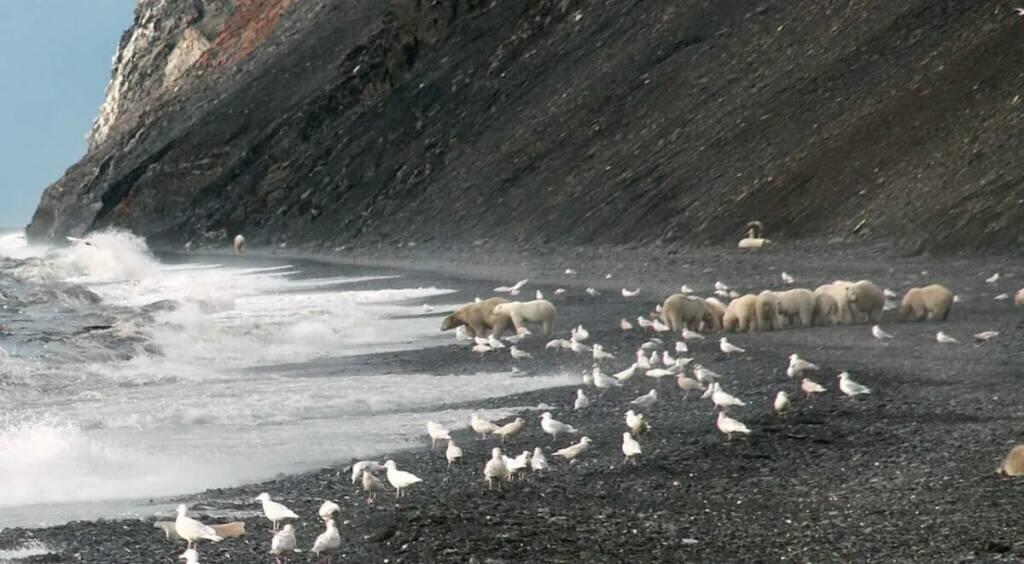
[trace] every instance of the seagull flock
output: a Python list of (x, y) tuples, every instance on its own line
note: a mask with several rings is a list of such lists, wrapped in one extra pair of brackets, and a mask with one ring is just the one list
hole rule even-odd
[[(702, 333), (684, 327), (672, 345), (661, 337), (670, 330), (659, 318), (661, 305), (647, 316), (638, 316), (635, 325), (627, 319), (619, 320), (620, 331), (653, 331), (636, 351), (632, 364), (609, 375), (603, 370), (602, 363), (619, 362), (618, 356), (598, 343), (590, 343), (590, 332), (580, 324), (570, 330), (568, 339), (556, 338), (546, 343), (545, 350), (564, 350), (589, 357), (593, 367), (582, 375), (583, 387), (576, 389), (571, 412), (587, 411), (606, 389), (622, 387), (624, 383), (639, 375), (652, 379), (653, 388), (626, 403), (621, 448), (624, 464), (636, 465), (644, 451), (643, 438), (653, 427), (643, 412), (664, 399), (660, 384), (664, 377), (674, 377), (685, 402), (692, 392), (711, 402), (715, 428), (730, 442), (737, 435), (748, 435), (756, 431), (735, 417), (735, 410), (749, 406), (747, 402), (725, 390), (720, 375), (695, 360), (690, 349), (706, 339)], [(526, 420), (519, 415), (503, 423), (489, 421), (475, 413), (469, 416), (469, 427), (479, 442), (492, 438), (498, 441), (482, 465), (481, 476), (488, 490), (499, 489), (530, 472), (547, 472), (553, 470), (541, 445), (510, 458), (502, 448), (526, 428)], [(395, 461), (362, 460), (351, 465), (351, 482), (365, 491), (368, 503), (374, 503), (377, 494), (394, 491), (396, 499), (423, 480), (411, 472), (399, 470)], [(292, 522), (300, 517), (282, 503), (273, 500), (267, 492), (255, 497), (274, 529), (269, 552), (279, 564), (300, 551)], [(571, 466), (583, 459), (594, 442), (575, 426), (557, 419), (550, 409), (539, 416), (539, 427), (550, 439), (551, 449), (570, 442), (550, 454)], [(179, 504), (172, 531), (187, 543), (186, 551), (178, 557), (187, 564), (199, 564), (198, 541), (219, 542), (225, 537), (212, 527), (188, 516), (188, 507)], [(317, 513), (325, 528), (307, 551), (330, 562), (342, 543), (336, 520), (342, 508), (333, 501), (324, 501)], [(823, 369), (796, 353), (791, 353), (784, 373), (790, 382), (798, 382), (805, 401), (812, 401), (814, 396), (829, 392), (826, 387), (811, 378)], [(445, 456), (449, 469), (463, 461), (464, 451), (451, 436), (451, 431), (436, 421), (425, 422), (432, 453), (440, 443), (446, 443)], [(837, 374), (839, 394), (852, 400), (873, 393), (870, 388), (855, 381), (845, 369)], [(532, 360), (535, 356), (518, 345), (526, 335), (515, 335), (505, 338), (513, 362)], [(473, 349), (504, 350), (506, 344), (493, 336), (470, 338), (457, 332), (457, 339), (473, 341)], [(774, 415), (785, 418), (793, 402), (788, 390), (778, 390), (771, 404)], [(747, 350), (721, 337), (716, 348), (725, 357), (746, 355)], [(886, 344), (896, 338), (876, 324), (871, 329), (872, 337)], [(497, 287), (495, 291), (517, 295), (529, 281), (524, 279), (510, 286)], [(961, 341), (940, 330), (935, 336), (938, 344), (951, 345)], [(726, 298), (735, 293), (726, 284), (716, 281), (714, 292)], [(1000, 335), (997, 331), (984, 331), (974, 335), (975, 341), (986, 342)], [(628, 300), (639, 295), (640, 289), (621, 289), (621, 295)], [(784, 284), (794, 284), (794, 277), (783, 272)], [(994, 285), (1001, 277), (997, 273), (985, 281)], [(593, 297), (600, 292), (590, 287), (585, 292)], [(685, 285), (680, 289), (688, 294), (694, 291)], [(588, 387), (594, 387), (596, 396), (588, 395)], [(895, 296), (890, 290), (884, 291), (887, 298)], [(577, 272), (567, 268), (566, 274)], [(561, 288), (555, 294), (565, 294)]]

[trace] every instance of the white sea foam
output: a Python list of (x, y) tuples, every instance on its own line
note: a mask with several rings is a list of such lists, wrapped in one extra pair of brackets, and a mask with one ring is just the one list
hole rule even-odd
[(22, 560), (37, 556), (41, 556), (53, 553), (53, 549), (38, 541), (29, 541), (10, 549), (0, 549), (0, 562), (6, 562)]

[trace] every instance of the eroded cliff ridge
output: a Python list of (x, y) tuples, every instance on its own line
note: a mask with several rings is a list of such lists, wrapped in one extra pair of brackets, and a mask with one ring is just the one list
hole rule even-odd
[(45, 192), (28, 232), (36, 239), (57, 239), (110, 225), (145, 234), (154, 244), (223, 243), (229, 233), (244, 232), (251, 244), (289, 243), (325, 245), (488, 238), (512, 243), (697, 244), (733, 241), (748, 219), (762, 219), (774, 238), (815, 237), (890, 241), (903, 250), (1015, 249), (1024, 243), (1024, 175), (1017, 163), (1024, 148), (1024, 24), (1003, 4), (993, 1), (687, 0), (670, 2), (557, 0), (140, 0), (135, 23), (121, 41), (106, 102), (91, 134), (90, 152)]

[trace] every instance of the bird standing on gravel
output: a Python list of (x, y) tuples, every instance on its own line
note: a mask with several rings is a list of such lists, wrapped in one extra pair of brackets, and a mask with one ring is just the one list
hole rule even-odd
[(789, 285), (793, 284), (795, 281), (794, 277), (787, 273), (788, 272), (783, 271), (781, 274), (782, 281), (786, 284)]
[(657, 402), (658, 398), (657, 390), (653, 389), (646, 394), (640, 396), (630, 401), (630, 405), (634, 405), (643, 408), (647, 408), (653, 405)]
[(593, 346), (592, 353), (593, 359), (596, 361), (614, 359), (615, 357), (614, 355), (605, 351), (602, 345), (595, 343)]
[(532, 355), (529, 353), (520, 349), (515, 345), (510, 346), (510, 354), (513, 359), (518, 360), (531, 359)]
[(679, 388), (684, 391), (684, 400), (688, 398), (689, 393), (692, 391), (703, 391), (704, 387), (700, 382), (683, 374), (677, 376), (676, 384)]
[(318, 514), (321, 519), (325, 521), (332, 518), (341, 511), (340, 507), (334, 502), (329, 500), (322, 503), (318, 511)]
[(563, 458), (568, 461), (573, 462), (588, 450), (592, 441), (587, 437), (583, 437), (578, 443), (559, 450), (554, 453), (554, 456), (558, 456)]
[(448, 444), (446, 451), (446, 458), (448, 462), (449, 469), (453, 463), (457, 461), (463, 456), (463, 452), (462, 448), (458, 447), (453, 439), (449, 439)]
[(476, 413), (470, 415), (470, 425), (473, 431), (478, 435), (480, 439), (485, 439), (487, 435), (492, 433), (498, 429), (498, 426), (491, 422), (478, 416)]
[(696, 340), (705, 340), (704, 336), (697, 332), (684, 328), (681, 333), (682, 338), (687, 341)]
[(574, 410), (579, 411), (583, 410), (590, 406), (590, 401), (587, 397), (583, 389), (577, 389), (577, 396), (574, 403)]
[(278, 523), (287, 519), (299, 519), (298, 515), (284, 505), (280, 503), (272, 501), (270, 495), (265, 492), (259, 495), (255, 500), (261, 502), (263, 511), (268, 520), (272, 520), (274, 532), (278, 530)]
[(804, 378), (801, 382), (801, 387), (802, 391), (806, 394), (807, 399), (811, 398), (812, 394), (825, 392), (827, 390), (819, 384), (808, 378)]
[(636, 372), (638, 367), (638, 363), (633, 363), (631, 366), (611, 376), (620, 382), (624, 382), (630, 379), (634, 376)]
[(287, 561), (288, 554), (296, 552), (297, 544), (295, 533), (294, 525), (288, 523), (272, 537), (270, 554), (275, 555), (275, 563), (280, 564)]
[(775, 399), (773, 404), (773, 408), (776, 413), (781, 415), (788, 411), (790, 403), (788, 395), (785, 391), (779, 391)]
[(878, 325), (874, 325), (871, 330), (873, 335), (876, 339), (884, 341), (893, 339), (892, 335), (886, 332)]
[(625, 422), (628, 429), (634, 436), (638, 436), (649, 430), (649, 425), (647, 424), (643, 414), (637, 414), (632, 410), (628, 410), (625, 415)]
[(936, 335), (936, 339), (938, 343), (943, 344), (955, 344), (960, 342), (957, 339), (939, 330)]
[(711, 396), (712, 401), (717, 408), (723, 411), (727, 411), (730, 407), (741, 407), (747, 405), (742, 400), (724, 391), (719, 383), (716, 382), (712, 384), (711, 392)]
[(871, 389), (852, 380), (848, 372), (844, 371), (838, 374), (840, 390), (847, 396), (852, 398), (860, 395), (871, 394)]
[(741, 348), (730, 343), (726, 337), (722, 337), (720, 340), (720, 349), (723, 353), (728, 354), (744, 353), (745, 349)]
[(341, 540), (336, 523), (332, 518), (326, 522), (326, 530), (317, 537), (311, 550), (318, 558), (327, 553), (327, 563), (331, 564), (333, 556), (329, 554), (336, 550), (340, 547)]
[(640, 292), (640, 288), (630, 291), (625, 288), (621, 288), (621, 293), (622, 297), (626, 298), (630, 298), (638, 296)]
[(493, 489), (493, 482), (497, 479), (500, 490), (502, 480), (508, 479), (509, 474), (500, 448), (496, 447), (492, 449), (492, 458), (485, 464), (484, 471), (484, 475), (488, 485), (488, 490)]
[(635, 464), (635, 457), (642, 453), (640, 445), (629, 432), (625, 432), (623, 435), (622, 451), (626, 458), (626, 462), (632, 462)]
[(727, 440), (731, 440), (733, 433), (749, 434), (751, 431), (747, 426), (738, 420), (731, 418), (723, 412), (719, 412), (716, 424), (718, 429), (727, 436)]
[(547, 471), (550, 467), (540, 447), (536, 447), (530, 461), (532, 471)]
[(633, 325), (627, 320), (625, 318), (621, 318), (623, 319), (620, 319), (619, 326), (622, 331), (628, 331), (633, 329)]
[(186, 564), (199, 564), (199, 560), (197, 551), (193, 548), (189, 548), (179, 556), (178, 559), (183, 561)]
[(402, 493), (402, 489), (407, 488), (417, 483), (422, 482), (420, 478), (411, 473), (398, 470), (395, 461), (389, 460), (384, 464), (387, 471), (386, 476), (389, 483), (396, 488), (396, 497), (401, 497)]
[(987, 331), (980, 332), (973, 335), (974, 339), (980, 342), (986, 342), (1000, 335), (998, 331), (987, 330)]
[(799, 377), (804, 371), (816, 371), (820, 368), (818, 366), (803, 359), (798, 356), (798, 354), (794, 353), (789, 356), (790, 363), (787, 372), (787, 376), (794, 378)]
[(515, 420), (499, 428), (492, 432), (493, 435), (497, 435), (501, 438), (501, 442), (503, 445), (506, 439), (520, 432), (525, 426), (524, 418), (518, 417)]
[(442, 440), (450, 440), (450, 432), (444, 427), (438, 423), (433, 421), (428, 421), (426, 424), (428, 434), (432, 440), (432, 449), (436, 447), (437, 441)]
[(351, 476), (352, 484), (356, 484), (356, 483), (360, 476), (364, 471), (375, 472), (381, 470), (382, 466), (378, 461), (365, 460), (359, 461), (353, 464), (351, 468)]
[(376, 493), (388, 491), (381, 480), (374, 475), (375, 474), (368, 470), (362, 473), (362, 484), (363, 490), (369, 495), (367, 500), (370, 504), (374, 501)]
[(177, 509), (177, 517), (175, 523), (175, 531), (179, 537), (187, 541), (187, 548), (192, 549), (200, 539), (210, 540), (216, 542), (223, 540), (216, 532), (213, 528), (187, 516), (187, 508), (185, 504), (180, 504)]
[(544, 432), (552, 436), (552, 441), (557, 440), (557, 436), (560, 434), (570, 434), (574, 435), (578, 433), (577, 429), (570, 425), (566, 424), (554, 419), (550, 412), (544, 412), (541, 416), (541, 427)]

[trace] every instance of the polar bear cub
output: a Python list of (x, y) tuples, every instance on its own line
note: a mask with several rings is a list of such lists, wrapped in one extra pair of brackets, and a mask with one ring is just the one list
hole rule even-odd
[(495, 315), (506, 315), (510, 317), (517, 333), (521, 333), (527, 328), (526, 322), (537, 323), (541, 325), (543, 335), (551, 335), (556, 314), (556, 308), (551, 302), (543, 299), (524, 302), (510, 302), (499, 304), (493, 310)]

